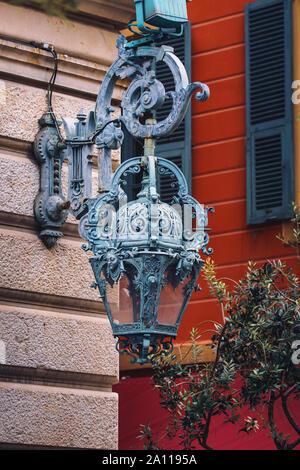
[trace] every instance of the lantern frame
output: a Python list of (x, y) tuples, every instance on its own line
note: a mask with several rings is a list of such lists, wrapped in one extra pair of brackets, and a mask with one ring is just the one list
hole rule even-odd
[[(142, 364), (150, 361), (160, 354), (169, 354), (173, 349), (172, 340), (176, 335), (185, 310), (194, 289), (201, 269), (204, 263), (199, 254), (199, 249), (208, 256), (212, 251), (207, 245), (210, 239), (207, 232), (208, 214), (213, 208), (203, 208), (188, 192), (187, 184), (183, 174), (175, 164), (163, 158), (151, 156), (133, 158), (123, 163), (114, 174), (109, 192), (93, 201), (88, 201), (89, 208), (85, 237), (89, 244), (83, 246), (86, 251), (90, 250), (94, 253), (90, 260), (96, 281), (91, 286), (99, 289), (100, 297), (105, 307), (115, 337), (119, 338), (116, 347), (120, 353), (126, 352), (137, 362)], [(135, 275), (130, 277), (130, 296), (141, 299), (132, 322), (116, 323), (110, 307), (108, 289), (118, 283), (122, 275), (126, 272), (125, 265), (134, 267)], [(167, 284), (175, 290), (182, 289), (182, 299), (176, 320), (171, 325), (158, 319), (161, 295)], [(143, 173), (143, 187), (136, 200), (124, 205), (126, 186), (125, 177), (130, 173)], [(161, 202), (157, 190), (157, 176), (162, 174), (170, 176), (173, 187), (177, 186), (178, 192), (170, 205)], [(187, 224), (182, 224), (178, 212), (184, 213), (187, 207), (190, 208), (189, 215), (195, 221), (193, 230), (191, 220), (187, 220)], [(141, 210), (135, 208), (142, 203), (145, 207), (144, 224), (148, 228), (141, 231), (141, 226), (135, 222), (141, 219)], [(130, 225), (127, 238), (124, 235), (123, 225)], [(163, 219), (168, 229), (162, 227)]]

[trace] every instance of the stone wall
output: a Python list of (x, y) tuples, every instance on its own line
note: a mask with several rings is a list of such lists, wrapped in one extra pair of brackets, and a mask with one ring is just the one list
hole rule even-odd
[[(46, 109), (46, 91), (53, 64), (47, 53), (0, 38), (0, 304), (0, 448), (8, 445), (27, 446), (116, 449), (118, 440), (118, 396), (112, 392), (112, 385), (118, 382), (118, 356), (107, 317), (95, 290), (89, 288), (93, 278), (87, 255), (82, 249), (75, 219), (70, 215), (63, 229), (64, 237), (49, 251), (38, 237), (38, 231), (33, 214), (34, 199), (39, 189), (39, 170), (33, 154), (32, 143), (38, 130), (38, 120)], [(106, 71), (116, 56), (115, 46), (118, 28), (125, 25), (132, 15), (132, 0), (119, 0), (115, 6), (106, 0), (79, 2), (79, 12), (68, 20), (49, 17), (39, 11), (0, 2), (0, 35), (15, 39), (51, 42), (59, 53), (59, 69), (53, 101), (54, 110), (58, 118), (70, 116), (75, 117), (81, 108), (87, 113), (94, 107), (99, 87)], [(117, 86), (114, 95), (117, 113), (122, 91), (122, 86)], [(113, 156), (113, 167), (120, 163), (117, 151)]]

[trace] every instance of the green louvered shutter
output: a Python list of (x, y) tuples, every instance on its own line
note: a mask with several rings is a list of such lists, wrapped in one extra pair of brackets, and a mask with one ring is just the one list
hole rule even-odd
[[(187, 180), (189, 188), (191, 189), (191, 107), (189, 107), (184, 120), (172, 135), (157, 140), (156, 151), (156, 155), (170, 160), (176, 164), (183, 172)], [(169, 45), (174, 48), (174, 52), (184, 64), (189, 77), (191, 76), (191, 32), (190, 23), (187, 23), (184, 28), (184, 35), (181, 37), (172, 37), (157, 43), (158, 46), (162, 44)], [(121, 157), (122, 162), (133, 156), (141, 155), (143, 150), (140, 142), (136, 141), (126, 133), (122, 148)], [(168, 176), (160, 176), (159, 188), (161, 200), (169, 203), (177, 192), (178, 188), (174, 187), (171, 183), (172, 182)], [(170, 69), (162, 62), (157, 63), (156, 73), (157, 79), (164, 84), (166, 91), (174, 90), (174, 84)], [(158, 121), (163, 120), (170, 112), (172, 104), (171, 100), (166, 100), (162, 108), (157, 111), (155, 116)], [(138, 176), (129, 176), (127, 184), (133, 187), (133, 193), (137, 191), (139, 187), (139, 183)]]
[[(124, 126), (121, 127), (124, 133), (124, 138), (123, 143), (121, 149), (121, 163), (129, 159), (134, 157), (143, 155), (143, 145), (140, 139), (137, 140), (132, 137)], [(137, 194), (141, 188), (141, 174), (130, 174), (122, 179), (126, 181), (126, 191), (129, 202), (136, 199)]]
[(294, 198), (294, 173), (293, 128), (292, 83), (293, 79), (292, 57), (292, 0), (261, 0), (245, 6), (246, 84), (247, 154), (247, 220), (249, 224), (257, 224), (272, 220), (288, 219), (292, 216), (292, 202)]

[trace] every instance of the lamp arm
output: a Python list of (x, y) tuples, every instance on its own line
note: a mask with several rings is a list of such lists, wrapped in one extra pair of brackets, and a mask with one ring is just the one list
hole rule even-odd
[[(77, 121), (70, 118), (63, 119), (67, 138), (62, 142), (55, 122), (48, 123), (43, 125), (37, 141), (36, 150), (37, 159), (41, 162), (41, 190), (35, 204), (36, 219), (41, 227), (41, 238), (51, 247), (62, 234), (59, 229), (66, 220), (69, 205), (70, 211), (77, 219), (81, 219), (88, 211), (87, 201), (92, 197), (92, 162), (93, 156), (92, 147), (94, 143), (98, 150), (98, 194), (109, 192), (112, 172), (111, 159), (111, 151), (119, 149), (122, 144), (124, 135), (120, 127), (121, 121), (133, 137), (145, 139), (161, 137), (169, 134), (177, 128), (184, 118), (192, 95), (198, 88), (202, 89), (195, 97), (200, 101), (205, 101), (209, 96), (209, 88), (200, 82), (190, 83), (184, 66), (170, 46), (147, 46), (129, 47), (124, 36), (120, 35), (117, 42), (118, 57), (108, 70), (101, 85), (97, 98), (94, 111), (90, 112), (87, 120), (82, 110), (77, 116)], [(110, 116), (115, 111), (112, 105), (113, 91), (119, 78), (124, 79), (131, 78), (131, 83), (124, 94), (121, 105), (122, 115), (117, 118)], [(166, 93), (164, 86), (156, 77), (155, 66), (159, 62), (164, 62), (172, 73), (176, 90)], [(172, 108), (170, 114), (162, 121), (142, 124), (140, 118), (160, 108), (166, 99), (172, 99)], [(62, 164), (67, 157), (69, 161), (69, 175), (68, 202), (63, 198), (60, 175)], [(142, 16), (142, 0), (135, 0), (136, 5)], [(51, 146), (55, 148), (50, 151), (46, 148)], [(44, 151), (39, 155), (40, 147)], [(42, 164), (46, 158), (47, 164)]]

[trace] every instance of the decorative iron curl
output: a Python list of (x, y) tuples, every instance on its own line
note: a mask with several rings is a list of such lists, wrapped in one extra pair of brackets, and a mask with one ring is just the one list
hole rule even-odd
[(151, 337), (151, 342), (147, 335), (144, 335), (143, 339), (143, 343), (141, 343), (141, 338), (135, 337), (136, 336), (128, 337), (119, 337), (116, 345), (116, 349), (119, 354), (123, 355), (124, 353), (130, 356), (132, 359), (130, 362), (131, 364), (138, 363), (142, 364), (147, 363), (153, 363), (157, 357), (163, 356), (167, 357), (173, 352), (174, 346), (171, 338), (159, 337), (155, 338)]
[[(201, 89), (196, 95), (197, 101), (204, 101), (208, 99), (210, 94), (208, 86), (200, 82), (190, 83), (184, 66), (177, 56), (173, 53), (173, 48), (166, 46), (157, 47), (153, 46), (144, 46), (138, 47), (131, 52), (126, 49), (126, 39), (122, 35), (118, 37), (117, 45), (119, 52), (119, 57), (110, 68), (104, 79), (98, 95), (95, 110), (96, 132), (101, 134), (102, 130), (111, 119), (110, 114), (114, 110), (111, 105), (113, 89), (118, 78), (124, 79), (129, 78), (133, 81), (124, 94), (121, 105), (123, 112), (120, 119), (131, 134), (136, 138), (161, 137), (172, 133), (180, 124), (184, 117), (192, 95), (196, 90)], [(163, 120), (155, 124), (141, 124), (138, 118), (148, 111), (158, 109), (164, 104), (165, 95), (172, 99), (172, 108), (170, 114)], [(163, 62), (169, 68), (175, 82), (175, 91), (165, 93), (163, 84), (155, 77), (155, 71), (151, 69), (153, 63)]]

